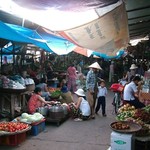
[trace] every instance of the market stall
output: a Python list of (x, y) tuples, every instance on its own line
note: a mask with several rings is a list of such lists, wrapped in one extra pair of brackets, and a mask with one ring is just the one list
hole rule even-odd
[(117, 121), (112, 123), (110, 126), (113, 131), (111, 135), (111, 150), (115, 150), (116, 145), (117, 146), (121, 149), (119, 150), (138, 150), (142, 149), (144, 150), (148, 150), (150, 145), (150, 105), (140, 109), (135, 109), (135, 107), (128, 104), (125, 105), (121, 107), (120, 108), (116, 117), (116, 119)]
[(10, 89), (0, 88), (0, 93), (1, 97), (0, 104), (0, 110), (2, 113), (4, 109), (10, 111), (10, 117), (13, 118), (15, 117), (15, 111), (16, 111), (20, 112), (21, 110), (22, 109), (26, 107), (26, 99), (25, 97), (26, 93), (26, 89)]
[[(25, 111), (27, 111), (27, 102), (26, 95), (27, 95), (31, 94), (33, 89), (31, 91), (29, 87), (30, 84), (29, 84), (26, 86), (27, 81), (22, 78), (19, 78), (18, 76), (17, 80), (16, 80), (9, 79), (14, 77), (4, 76), (0, 76), (0, 93), (1, 97), (0, 102), (0, 109), (1, 115), (4, 112), (8, 112), (8, 116), (7, 117), (12, 119), (16, 116), (20, 114)], [(23, 80), (20, 80), (21, 79)]]
[(150, 69), (149, 71), (145, 71), (144, 78), (144, 85), (143, 83), (142, 89), (139, 94), (139, 98), (141, 102), (143, 102), (146, 106), (150, 104)]
[(144, 103), (146, 106), (150, 104), (150, 93), (146, 93), (141, 91), (140, 96), (140, 101)]

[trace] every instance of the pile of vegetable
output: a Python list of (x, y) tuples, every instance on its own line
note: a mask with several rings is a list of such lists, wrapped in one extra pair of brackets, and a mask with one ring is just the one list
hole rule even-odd
[(146, 111), (144, 112), (150, 113), (150, 104), (148, 105), (147, 106), (142, 109)]
[(51, 98), (59, 98), (60, 94), (61, 96), (61, 91), (59, 90), (57, 90), (51, 93)]
[(49, 87), (48, 89), (50, 93), (52, 93), (56, 91), (57, 89), (59, 92), (60, 88)]
[(43, 115), (37, 112), (32, 115), (27, 113), (22, 113), (21, 117), (17, 119), (18, 121), (27, 123), (31, 123), (40, 121), (45, 117)]
[(16, 122), (1, 122), (0, 125), (0, 129), (1, 131), (12, 132), (22, 131), (23, 130), (29, 128), (29, 125), (24, 123)]

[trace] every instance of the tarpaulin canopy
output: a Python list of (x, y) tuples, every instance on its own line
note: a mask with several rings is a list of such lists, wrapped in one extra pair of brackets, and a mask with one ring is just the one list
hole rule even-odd
[(61, 37), (58, 37), (54, 35), (46, 33), (44, 30), (33, 30), (26, 28), (25, 28), (21, 26), (9, 24), (6, 24), (0, 21), (0, 38), (23, 43), (31, 43), (49, 52), (53, 52), (59, 55), (66, 54), (72, 51), (73, 51), (76, 46), (67, 40)]
[(121, 4), (121, 5), (114, 9), (113, 11), (109, 12), (105, 15), (89, 23), (82, 25), (82, 26), (60, 32), (59, 32), (62, 36), (71, 41), (77, 45), (90, 49), (97, 52), (103, 53), (109, 56), (115, 56), (118, 51), (126, 48), (129, 41), (128, 26), (127, 22), (127, 18), (123, 4)]
[[(120, 54), (116, 56), (109, 56), (103, 53), (95, 52), (91, 50), (84, 48), (78, 46), (74, 44), (63, 38), (50, 34), (51, 32), (45, 29), (41, 28), (34, 30), (28, 29), (21, 26), (9, 24), (6, 24), (0, 21), (0, 38), (8, 40), (8, 41), (25, 43), (31, 43), (49, 52), (53, 52), (59, 55), (62, 55), (67, 54), (72, 51), (74, 51), (77, 53), (79, 53), (88, 57), (92, 55), (96, 55), (101, 57), (105, 59), (108, 59), (121, 57), (121, 55)], [(2, 51), (6, 53), (10, 53), (12, 51), (16, 51), (20, 49), (22, 47), (18, 44), (19, 45), (11, 45), (7, 44), (7, 48), (5, 45), (2, 49)]]
[(50, 8), (54, 8), (59, 10), (68, 11), (83, 11), (88, 10), (94, 8), (98, 8), (107, 6), (117, 2), (119, 0), (12, 0), (16, 3), (27, 8), (33, 9), (46, 10)]
[[(41, 1), (37, 0), (32, 1), (18, 0), (12, 0), (15, 4), (10, 4), (3, 7), (6, 0), (0, 7), (2, 7), (4, 11), (10, 12), (10, 13), (23, 18), (23, 20), (29, 20), (44, 27), (53, 31), (58, 34), (65, 39), (68, 43), (61, 44), (65, 47), (60, 47), (55, 41), (53, 46), (51, 42), (46, 42), (46, 45), (43, 44), (43, 49), (47, 50), (47, 47), (58, 54), (63, 54), (65, 49), (66, 53), (74, 49), (76, 52), (80, 52), (85, 55), (89, 55), (89, 51), (96, 52), (99, 54), (106, 54), (101, 56), (115, 57), (117, 54), (117, 52), (126, 48), (129, 41), (128, 28), (127, 21), (127, 17), (125, 9), (124, 4), (121, 0), (120, 1), (116, 0), (96, 0), (92, 1), (88, 0), (75, 1), (71, 0), (63, 0), (65, 1), (57, 0), (52, 1), (44, 0)], [(61, 49), (63, 49), (63, 53), (61, 53)], [(69, 49), (66, 45), (68, 46), (69, 42)], [(41, 48), (41, 42), (40, 45), (38, 44)]]

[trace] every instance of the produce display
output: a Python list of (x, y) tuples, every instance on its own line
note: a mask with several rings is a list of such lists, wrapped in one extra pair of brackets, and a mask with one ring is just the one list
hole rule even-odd
[(124, 105), (123, 106), (119, 108), (117, 117), (116, 118), (117, 120), (124, 121), (126, 118), (133, 117), (135, 113), (135, 109), (136, 111), (135, 107), (128, 104)]
[(59, 90), (57, 90), (51, 93), (51, 98), (59, 98), (60, 94), (61, 96), (61, 91)]
[(35, 122), (41, 121), (44, 117), (43, 115), (37, 112), (35, 113), (32, 115), (33, 114), (24, 113), (23, 112), (21, 116), (17, 118), (18, 123), (19, 122), (30, 123), (28, 124)]
[(119, 130), (123, 130), (128, 129), (131, 127), (127, 124), (122, 122), (117, 122), (113, 124), (112, 123), (112, 128)]
[(24, 123), (16, 122), (1, 122), (0, 125), (0, 131), (13, 132), (21, 131), (25, 129), (28, 129), (29, 127), (29, 125)]
[(148, 113), (150, 113), (150, 105), (148, 105), (142, 109), (144, 110), (144, 111)]
[(131, 104), (127, 104), (123, 105), (123, 106), (119, 108), (118, 112), (120, 113), (126, 111), (134, 111), (135, 109), (135, 107), (130, 105)]
[(123, 106), (119, 109), (118, 113), (119, 112), (117, 116), (116, 117), (117, 120), (123, 121), (127, 119), (128, 118), (133, 118), (139, 120), (140, 120), (146, 123), (150, 122), (150, 113), (148, 113), (149, 107), (147, 108), (139, 109), (135, 109), (135, 107), (128, 104), (127, 104)]
[[(135, 123), (143, 127), (137, 132), (136, 133), (137, 136), (142, 136), (149, 135), (150, 133), (150, 124), (147, 123), (150, 123), (150, 105), (147, 106), (141, 109), (135, 109), (135, 107), (128, 104), (125, 105), (120, 108), (119, 109), (118, 113), (116, 117), (117, 120), (120, 121), (129, 121), (127, 122)], [(114, 127), (117, 129), (120, 127), (116, 126)]]
[(138, 119), (146, 123), (150, 122), (150, 113), (148, 113), (142, 109), (137, 109), (136, 108), (135, 113), (133, 117), (136, 119)]
[(49, 87), (48, 89), (50, 93), (52, 93), (56, 91), (60, 91), (60, 88)]

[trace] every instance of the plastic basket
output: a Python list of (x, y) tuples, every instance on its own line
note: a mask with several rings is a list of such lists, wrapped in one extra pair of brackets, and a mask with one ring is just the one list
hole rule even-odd
[(17, 134), (13, 135), (10, 135), (0, 136), (0, 145), (12, 146), (16, 146), (20, 144), (26, 140), (26, 132)]
[(33, 124), (32, 125), (30, 133), (31, 135), (36, 136), (40, 133), (45, 130), (45, 119), (40, 122)]

